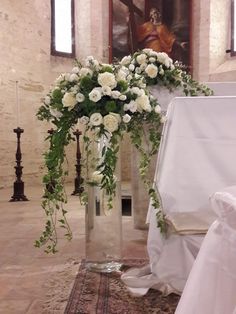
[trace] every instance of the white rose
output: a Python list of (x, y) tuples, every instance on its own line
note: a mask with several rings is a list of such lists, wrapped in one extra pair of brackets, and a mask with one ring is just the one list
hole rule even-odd
[(142, 90), (139, 89), (141, 88), (136, 87), (132, 87), (131, 90), (131, 92), (139, 96), (142, 94)]
[(157, 52), (157, 57), (158, 61), (165, 65), (168, 69), (171, 65), (172, 63), (173, 65), (173, 62), (171, 58), (169, 58), (169, 57), (166, 53), (162, 52), (158, 53)]
[(108, 86), (102, 86), (102, 90), (101, 88), (102, 92), (103, 93), (101, 94), (106, 95), (110, 96), (111, 95), (111, 91), (112, 91), (110, 87)]
[(77, 93), (76, 95), (76, 99), (79, 103), (84, 101), (85, 100), (85, 96), (81, 93)]
[(149, 99), (147, 95), (143, 95), (139, 97), (136, 100), (137, 107), (139, 111), (143, 111), (142, 110), (149, 112), (151, 111), (151, 107)]
[(92, 76), (92, 72), (93, 73), (91, 69), (87, 68), (84, 68), (84, 67), (80, 69), (79, 74), (81, 77), (87, 76), (88, 75)]
[(100, 90), (99, 90), (95, 88), (89, 93), (89, 99), (94, 102), (98, 102), (101, 98), (102, 96)]
[(98, 126), (103, 122), (103, 118), (101, 114), (99, 113), (93, 113), (90, 117), (90, 124), (93, 126)]
[(115, 80), (115, 75), (113, 73), (107, 72), (103, 72), (105, 73), (100, 73), (98, 76), (98, 81), (99, 85), (104, 86), (108, 86), (112, 89), (116, 87), (117, 83), (116, 78)]
[(141, 77), (141, 75), (136, 73), (135, 72), (135, 76), (134, 74), (135, 79), (139, 80)]
[(51, 100), (50, 96), (46, 96), (44, 100), (44, 102), (46, 105), (50, 105), (51, 101)]
[(77, 85), (75, 85), (70, 88), (70, 92), (75, 93), (73, 94), (77, 94), (78, 90), (79, 90), (79, 86)]
[(129, 72), (127, 74), (127, 70), (126, 72), (122, 67), (121, 70), (120, 68), (116, 76), (117, 81), (122, 81), (120, 80), (126, 81), (127, 76)]
[(128, 98), (127, 97), (126, 95), (120, 95), (119, 98), (119, 100), (124, 101)]
[(146, 68), (145, 71), (150, 78), (154, 78), (156, 77), (158, 72), (158, 68), (153, 64), (149, 64)]
[(104, 126), (104, 128), (108, 131), (112, 133), (113, 132), (117, 130), (118, 130), (119, 124), (118, 120), (116, 116), (112, 114), (107, 114), (109, 115), (104, 116), (103, 122)]
[(79, 120), (79, 122), (83, 125), (89, 124), (88, 123), (90, 119), (88, 118), (90, 117), (84, 116), (82, 116)]
[(131, 120), (131, 116), (127, 114), (125, 114), (122, 118), (123, 122), (126, 123), (127, 123)]
[(79, 78), (77, 74), (73, 73), (72, 73), (69, 78), (70, 83), (71, 82), (80, 80), (79, 79)]
[(150, 57), (149, 60), (152, 64), (153, 63), (157, 60), (153, 57)]
[(68, 109), (72, 109), (76, 104), (77, 103), (74, 93), (67, 93), (69, 92), (65, 93), (62, 99), (62, 104), (63, 102), (64, 107), (68, 107)]
[(147, 58), (146, 54), (141, 54), (137, 56), (136, 59), (139, 64), (142, 64), (146, 62)]
[(135, 67), (134, 64), (130, 64), (129, 66), (129, 70), (132, 71), (134, 71)]
[(79, 67), (75, 66), (77, 67), (75, 67), (72, 69), (72, 73), (76, 73), (75, 74), (79, 73), (80, 70)]
[(124, 56), (120, 62), (121, 65), (125, 65), (129, 64), (131, 60), (131, 56), (130, 55), (128, 56)]
[(118, 99), (121, 94), (119, 91), (115, 90), (111, 92), (111, 97), (114, 99)]
[(160, 114), (162, 110), (161, 109), (160, 105), (156, 105), (154, 111), (155, 109), (155, 113)]
[(131, 81), (132, 79), (132, 75), (128, 75), (127, 77), (127, 81)]
[(121, 117), (120, 114), (115, 113), (111, 112), (109, 114), (113, 116), (117, 119), (118, 123), (122, 122), (121, 121)]
[(91, 64), (92, 62), (93, 64), (94, 58), (93, 56), (87, 56), (85, 60), (85, 65), (89, 67)]
[(135, 72), (138, 74), (140, 74), (142, 71), (140, 67), (136, 67)]
[(137, 103), (133, 100), (131, 101), (130, 102), (127, 107), (129, 111), (133, 112), (132, 113), (136, 112), (138, 108)]
[(142, 50), (143, 52), (149, 54), (153, 52), (154, 51), (150, 48), (146, 48)]
[(140, 65), (140, 70), (143, 71), (146, 69), (147, 65), (147, 63), (144, 63)]

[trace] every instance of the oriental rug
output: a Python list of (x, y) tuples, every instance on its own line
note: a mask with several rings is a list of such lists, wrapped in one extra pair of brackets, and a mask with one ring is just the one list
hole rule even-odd
[[(180, 297), (178, 295), (172, 294), (168, 296), (163, 296), (159, 291), (150, 289), (147, 295), (138, 298), (131, 296), (120, 279), (121, 273), (101, 274), (88, 271), (85, 267), (85, 262), (82, 261), (71, 292), (68, 301), (64, 314), (146, 314), (174, 314), (178, 302)], [(145, 265), (147, 261), (134, 259), (136, 260), (125, 260), (124, 263), (123, 271), (128, 269), (130, 267), (137, 267)]]

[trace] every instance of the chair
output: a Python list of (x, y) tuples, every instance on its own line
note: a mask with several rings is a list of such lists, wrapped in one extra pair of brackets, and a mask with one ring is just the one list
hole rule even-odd
[(236, 313), (236, 300), (235, 296), (236, 286), (236, 186), (232, 186), (214, 194), (211, 198), (212, 207), (218, 215), (218, 219), (211, 226), (203, 242), (195, 262), (192, 268), (177, 308), (175, 314), (231, 314)]
[(156, 216), (156, 211), (150, 204), (147, 217), (149, 228), (147, 248), (150, 262), (144, 269), (132, 269), (123, 275), (122, 279), (132, 294), (141, 295), (147, 292), (149, 288), (157, 289), (166, 294), (173, 292), (180, 294), (183, 290), (186, 282), (203, 240), (208, 227), (217, 217), (212, 211), (209, 205), (209, 196), (225, 187), (236, 184), (236, 165), (235, 161), (236, 151), (236, 97), (176, 97), (168, 107), (167, 120), (163, 132), (163, 137), (159, 152), (154, 182), (161, 196), (163, 212), (173, 220), (180, 215), (185, 215), (189, 217), (196, 215), (206, 220), (197, 228), (192, 224), (193, 220), (188, 218), (192, 225), (186, 234), (175, 232), (166, 237), (162, 235), (157, 227)]

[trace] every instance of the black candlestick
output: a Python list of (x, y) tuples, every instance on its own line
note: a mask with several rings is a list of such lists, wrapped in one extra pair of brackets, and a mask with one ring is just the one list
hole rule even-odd
[(81, 177), (81, 154), (80, 147), (79, 138), (82, 133), (78, 130), (72, 133), (76, 136), (77, 144), (76, 158), (77, 162), (75, 166), (76, 168), (76, 177), (74, 181), (74, 190), (72, 194), (73, 195), (80, 195), (84, 190), (84, 188), (80, 185), (83, 183), (83, 179)]
[(21, 179), (23, 166), (21, 166), (22, 157), (20, 145), (20, 141), (21, 133), (25, 132), (24, 131), (24, 129), (22, 129), (19, 127), (15, 128), (17, 129), (13, 129), (14, 133), (18, 134), (17, 135), (17, 141), (16, 160), (16, 166), (13, 168), (15, 168), (16, 180), (14, 183), (14, 191), (13, 195), (10, 200), (10, 202), (19, 201), (28, 201), (27, 197), (24, 194), (24, 183)]

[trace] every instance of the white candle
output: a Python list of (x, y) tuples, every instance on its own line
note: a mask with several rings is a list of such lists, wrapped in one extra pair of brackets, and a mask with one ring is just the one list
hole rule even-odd
[(15, 84), (16, 101), (16, 107), (17, 113), (16, 111), (17, 119), (17, 127), (19, 127), (19, 119), (20, 121), (19, 117), (20, 119), (19, 114), (20, 116), (19, 107), (19, 103), (18, 88), (18, 81), (15, 81), (16, 86)]

